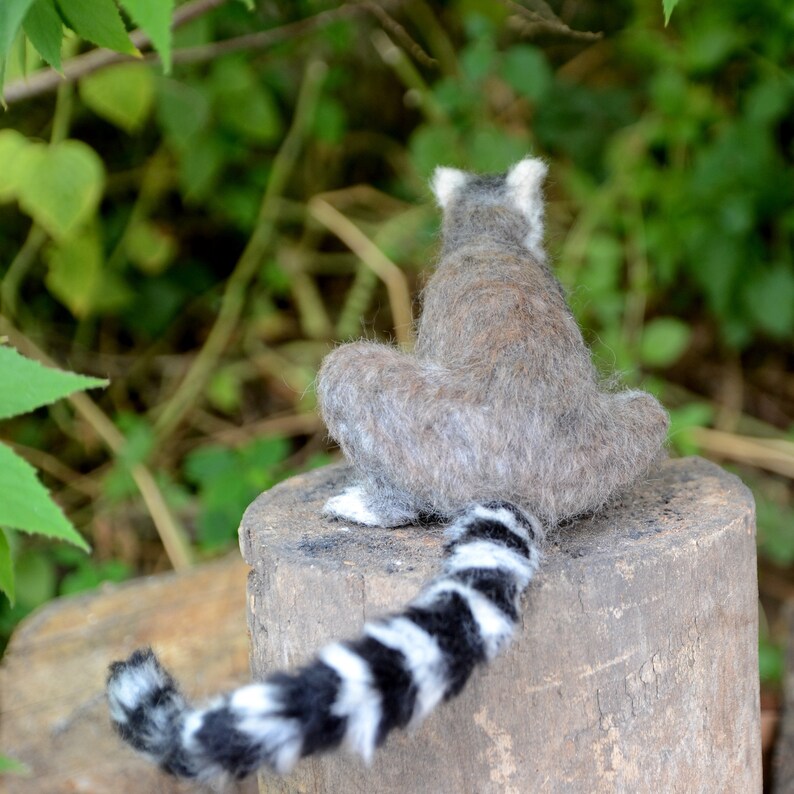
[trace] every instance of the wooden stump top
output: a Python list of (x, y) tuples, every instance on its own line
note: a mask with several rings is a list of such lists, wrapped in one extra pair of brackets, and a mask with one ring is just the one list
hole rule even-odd
[[(551, 534), (542, 573), (548, 576), (568, 558), (586, 558), (590, 561), (619, 558), (627, 564), (646, 555), (648, 544), (679, 549), (722, 531), (740, 516), (750, 534), (754, 533), (754, 504), (751, 492), (739, 479), (704, 459), (695, 457), (667, 461), (653, 474), (596, 516), (584, 517), (568, 523)], [(353, 472), (344, 464), (336, 464), (289, 479), (259, 496), (243, 515), (239, 533), (242, 556), (252, 568), (260, 567), (268, 555), (338, 570), (384, 571), (423, 581), (438, 568), (442, 550), (442, 529), (436, 525), (390, 529), (364, 527), (321, 517), (323, 502), (349, 484)]]

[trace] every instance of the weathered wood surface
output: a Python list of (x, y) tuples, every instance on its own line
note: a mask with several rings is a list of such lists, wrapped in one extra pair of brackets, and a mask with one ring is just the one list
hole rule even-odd
[(786, 659), (786, 668), (784, 676), (784, 699), (778, 737), (775, 749), (772, 772), (773, 790), (774, 794), (794, 794), (794, 602), (789, 602), (786, 606), (786, 620), (788, 627), (788, 645)]
[[(0, 779), (0, 790), (12, 794), (174, 794), (178, 792), (211, 791), (204, 786), (176, 781), (133, 753), (111, 730), (104, 694), (104, 684), (108, 662), (124, 657), (138, 646), (151, 644), (180, 679), (190, 695), (203, 696), (247, 682), (250, 678), (245, 620), (245, 579), (248, 568), (237, 558), (210, 564), (183, 574), (165, 574), (105, 588), (96, 593), (61, 599), (43, 608), (21, 624), (13, 636), (0, 671), (0, 751), (27, 764), (32, 774), (27, 778), (7, 776)], [(227, 787), (226, 792), (256, 790), (252, 782), (244, 788)]]
[[(504, 656), (476, 675), (459, 698), (440, 708), (414, 735), (392, 734), (370, 768), (343, 754), (306, 759), (284, 780), (262, 775), (261, 792), (489, 793), (700, 792), (751, 794), (762, 789), (757, 656), (757, 594), (753, 503), (750, 493), (736, 478), (700, 458), (666, 462), (658, 472), (598, 518), (580, 520), (559, 533), (529, 594), (517, 640)], [(390, 612), (406, 602), (436, 570), (442, 544), (439, 528), (367, 529), (319, 518), (320, 506), (349, 479), (347, 468), (334, 466), (294, 478), (260, 497), (248, 510), (241, 526), (242, 554), (253, 569), (249, 581), (249, 627), (255, 676), (303, 663), (326, 641), (357, 635), (363, 621)]]

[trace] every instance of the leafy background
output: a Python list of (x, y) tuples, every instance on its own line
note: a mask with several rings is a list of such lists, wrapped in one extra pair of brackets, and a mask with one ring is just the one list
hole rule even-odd
[(613, 3), (476, 0), (366, 2), (194, 0), (185, 4), (136, 0), (9, 0), (0, 6), (0, 51), (8, 107), (0, 119), (0, 331), (25, 356), (110, 381), (109, 387), (3, 420), (0, 433), (7, 447), (38, 468), (59, 505), (92, 546), (91, 553), (5, 528), (5, 558), (15, 575), (16, 601), (0, 600), (0, 632), (5, 638), (21, 618), (51, 598), (135, 575), (194, 564), (233, 547), (241, 511), (259, 492), (292, 473), (332, 460), (314, 410), (313, 380), (320, 360), (333, 344), (363, 335), (409, 342), (411, 306), (433, 257), (438, 221), (425, 182), (436, 163), (498, 171), (531, 151), (550, 161), (548, 245), (600, 368), (656, 392), (672, 412), (671, 451), (705, 454), (739, 473), (754, 491), (758, 507), (762, 680), (772, 701), (781, 677), (783, 630), (779, 606), (794, 595), (794, 266), (791, 259), (794, 230), (794, 9), (784, 0), (678, 4), (648, 0)]

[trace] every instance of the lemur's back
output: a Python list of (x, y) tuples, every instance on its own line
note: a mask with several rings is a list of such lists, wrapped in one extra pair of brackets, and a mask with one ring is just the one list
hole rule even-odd
[[(496, 238), (488, 238), (449, 253), (441, 259), (423, 294), (423, 315), (419, 327), (416, 354), (420, 359), (444, 363), (453, 378), (457, 374), (467, 380), (471, 401), (493, 404), (494, 400), (514, 405), (513, 410), (526, 410), (539, 407), (549, 411), (548, 399), (569, 401), (572, 397), (571, 382), (577, 382), (578, 400), (595, 392), (595, 373), (578, 326), (567, 305), (561, 286), (546, 264), (526, 249)], [(521, 395), (521, 403), (514, 402), (518, 391)]]

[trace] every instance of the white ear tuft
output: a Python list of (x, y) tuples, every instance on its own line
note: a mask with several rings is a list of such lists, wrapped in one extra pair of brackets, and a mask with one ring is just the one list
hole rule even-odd
[(541, 194), (541, 185), (547, 173), (547, 166), (541, 159), (529, 157), (519, 162), (508, 171), (506, 182), (519, 209), (525, 211), (538, 201), (542, 201)]
[(433, 175), (431, 182), (431, 187), (439, 205), (442, 209), (447, 207), (454, 196), (466, 182), (468, 179), (468, 174), (458, 169), (447, 167), (437, 167)]
[(542, 190), (542, 183), (547, 173), (547, 166), (541, 159), (529, 157), (521, 161), (511, 168), (507, 175), (506, 182), (510, 196), (517, 210), (523, 214), (529, 222), (530, 230), (524, 241), (526, 247), (541, 259), (545, 259), (542, 244), (544, 229), (544, 206)]

